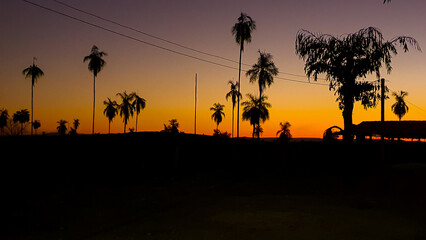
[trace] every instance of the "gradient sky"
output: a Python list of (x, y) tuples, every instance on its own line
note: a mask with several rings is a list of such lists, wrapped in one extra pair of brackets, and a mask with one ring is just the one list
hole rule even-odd
[[(226, 117), (220, 125), (221, 130), (231, 132), (232, 103), (225, 100), (225, 95), (229, 90), (228, 80), (238, 79), (238, 71), (210, 64), (175, 54), (98, 29), (17, 0), (0, 0), (0, 108), (7, 108), (10, 115), (23, 108), (30, 109), (30, 81), (20, 73), (32, 63), (33, 56), (37, 58), (37, 65), (45, 72), (45, 76), (39, 79), (34, 91), (35, 119), (42, 121), (38, 132), (56, 132), (57, 121), (61, 119), (71, 122), (75, 118), (80, 119), (79, 133), (91, 133), (93, 77), (82, 57), (89, 54), (93, 43), (108, 54), (106, 67), (97, 77), (95, 132), (105, 133), (108, 129), (108, 120), (103, 114), (103, 102), (108, 97), (118, 100), (116, 93), (124, 91), (134, 91), (147, 100), (147, 106), (139, 118), (138, 131), (160, 131), (168, 119), (177, 118), (183, 132), (192, 133), (194, 124), (194, 76), (198, 73), (198, 100), (197, 133), (210, 135), (215, 127), (209, 108), (216, 102), (224, 103)], [(304, 62), (295, 55), (294, 42), (298, 29), (306, 29), (313, 32), (340, 35), (354, 32), (362, 28), (371, 26), (379, 28), (387, 39), (402, 35), (413, 36), (426, 50), (426, 0), (396, 0), (384, 5), (381, 0), (300, 0), (276, 1), (182, 0), (178, 1), (160, 0), (141, 1), (137, 0), (61, 0), (66, 3), (81, 9), (183, 45), (238, 61), (239, 48), (231, 34), (231, 28), (236, 21), (241, 11), (251, 16), (258, 24), (251, 43), (246, 46), (242, 62), (249, 64), (256, 63), (258, 49), (271, 53), (280, 72), (304, 75)], [(291, 130), (294, 137), (321, 137), (324, 130), (333, 125), (343, 126), (343, 120), (334, 95), (327, 86), (304, 84), (275, 79), (274, 84), (264, 92), (272, 105), (270, 112), (270, 120), (263, 124), (263, 137), (274, 137), (281, 121), (289, 121), (292, 125)], [(404, 120), (424, 120), (426, 116), (426, 80), (426, 54), (414, 50), (404, 54), (402, 50), (393, 59), (393, 72), (389, 75), (382, 71), (390, 89), (396, 91), (407, 91), (410, 109)], [(220, 60), (173, 46), (72, 10), (50, 0), (31, 0), (34, 2), (136, 38), (191, 55), (234, 67), (238, 64)], [(366, 110), (356, 103), (353, 118), (355, 125), (366, 120), (380, 120), (380, 108)], [(257, 94), (257, 85), (248, 83), (248, 78), (242, 77), (242, 94), (250, 93)], [(122, 119), (118, 117), (112, 122), (112, 132), (121, 132), (123, 127)], [(251, 127), (247, 121), (241, 124), (241, 136), (251, 136)], [(393, 101), (392, 97), (386, 104), (386, 120), (398, 120), (389, 110)], [(304, 81), (308, 79), (281, 73), (280, 77)], [(134, 127), (134, 117), (127, 127)], [(369, 80), (375, 80), (375, 76), (370, 76)]]

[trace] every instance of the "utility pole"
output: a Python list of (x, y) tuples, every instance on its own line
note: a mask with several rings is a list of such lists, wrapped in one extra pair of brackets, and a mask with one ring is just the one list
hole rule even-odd
[(197, 110), (197, 72), (195, 75), (195, 110), (194, 125), (194, 133), (196, 136), (196, 126)]
[(381, 88), (380, 86), (381, 90), (381, 122), (384, 122), (385, 120), (385, 114), (384, 116), (385, 112), (385, 79), (383, 78), (382, 77), (380, 81), (381, 83)]

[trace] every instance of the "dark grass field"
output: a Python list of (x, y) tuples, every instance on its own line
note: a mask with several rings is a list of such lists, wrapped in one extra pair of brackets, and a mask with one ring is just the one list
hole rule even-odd
[(2, 149), (2, 214), (4, 230), (0, 239), (426, 239), (426, 145), (422, 143), (366, 143), (347, 146), (340, 143), (328, 144), (317, 142), (296, 142), (283, 145), (275, 142), (227, 139), (221, 139), (205, 136), (181, 135), (171, 135), (159, 133), (143, 133), (130, 135), (111, 135), (55, 137), (51, 136), (0, 138)]

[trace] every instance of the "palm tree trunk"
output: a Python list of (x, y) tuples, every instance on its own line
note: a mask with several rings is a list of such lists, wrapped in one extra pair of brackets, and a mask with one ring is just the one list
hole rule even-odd
[[(239, 64), (239, 68), (238, 83), (238, 93), (241, 93), (240, 89), (241, 83), (241, 63), (242, 57), (243, 45), (243, 41), (240, 46)], [(238, 98), (237, 115), (237, 138), (239, 138), (239, 127), (240, 109), (240, 98)]]
[(110, 125), (111, 121), (109, 120), (108, 130), (108, 134), (110, 134)]
[(353, 128), (352, 117), (354, 104), (352, 100), (351, 102), (350, 100), (345, 103), (344, 109), (342, 114), (344, 119), (344, 128), (343, 141), (346, 143), (352, 143), (353, 141)]
[(34, 81), (34, 76), (32, 76), (31, 94), (31, 120), (30, 125), (31, 123), (31, 137), (33, 134), (33, 118), (34, 114), (33, 109), (33, 97)]
[(234, 110), (235, 106), (233, 104), (232, 115), (232, 139), (234, 136), (234, 116), (235, 108)]
[(94, 73), (93, 88), (93, 111), (92, 126), (92, 135), (94, 135), (94, 130), (95, 114), (95, 80), (96, 76)]
[(124, 128), (123, 132), (126, 133), (126, 128), (127, 122), (124, 123)]
[(254, 140), (255, 136), (255, 128), (256, 124), (253, 124), (253, 130), (252, 137)]
[(260, 127), (260, 123), (258, 123), (258, 129), (259, 131), (257, 131), (257, 138), (260, 139)]
[(135, 132), (137, 132), (138, 116), (138, 112), (136, 115), (136, 119)]

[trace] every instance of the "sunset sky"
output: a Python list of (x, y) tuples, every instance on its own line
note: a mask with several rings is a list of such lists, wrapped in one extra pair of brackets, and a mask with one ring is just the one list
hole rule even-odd
[[(147, 108), (139, 115), (138, 131), (160, 131), (169, 119), (176, 118), (181, 125), (180, 130), (191, 134), (194, 130), (194, 77), (198, 73), (198, 86), (197, 133), (211, 135), (216, 125), (211, 118), (210, 106), (217, 102), (225, 105), (225, 118), (218, 128), (231, 133), (232, 103), (225, 100), (225, 95), (229, 90), (228, 80), (238, 80), (238, 64), (187, 50), (84, 14), (66, 7), (52, 0), (34, 0), (30, 1), (125, 35), (185, 54), (231, 67), (227, 68), (166, 51), (68, 18), (19, 0), (0, 0), (0, 107), (8, 110), (10, 116), (19, 109), (30, 109), (31, 81), (22, 75), (22, 70), (32, 64), (33, 57), (37, 58), (36, 64), (44, 71), (45, 76), (39, 79), (34, 90), (34, 119), (41, 122), (39, 133), (56, 131), (57, 121), (62, 119), (71, 122), (76, 118), (80, 119), (79, 133), (91, 133), (93, 90), (93, 76), (83, 59), (94, 44), (109, 55), (104, 58), (108, 65), (98, 74), (96, 89), (96, 115), (95, 132), (104, 133), (108, 132), (108, 120), (103, 114), (103, 101), (109, 97), (118, 101), (117, 92), (134, 91), (147, 100)], [(426, 52), (426, 0), (394, 0), (389, 4), (383, 4), (382, 0), (291, 0), (284, 1), (210, 0), (142, 0), (60, 0), (66, 4), (182, 45), (223, 57), (238, 61), (239, 49), (230, 31), (241, 12), (245, 12), (256, 21), (257, 27), (252, 36), (252, 42), (245, 47), (243, 62), (250, 65), (256, 62), (259, 50), (271, 53), (282, 78), (307, 82), (304, 72), (304, 63), (295, 53), (295, 38), (298, 30), (303, 29), (318, 33), (328, 33), (339, 36), (370, 26), (377, 27), (388, 40), (401, 35), (413, 36)], [(264, 129), (263, 137), (274, 137), (281, 121), (290, 121), (293, 137), (321, 137), (325, 129), (334, 125), (343, 126), (343, 119), (332, 91), (327, 86), (294, 82), (275, 78), (273, 85), (265, 91), (271, 105), (270, 120), (261, 125)], [(389, 76), (384, 69), (382, 73), (391, 91), (407, 91), (410, 110), (403, 120), (424, 120), (426, 116), (426, 55), (413, 49), (405, 54), (401, 49), (399, 54), (393, 58), (393, 70)], [(368, 120), (380, 120), (380, 108), (365, 110), (360, 104), (356, 104), (353, 119), (355, 124)], [(243, 76), (241, 86), (242, 95), (249, 93), (258, 94), (258, 87)], [(386, 103), (386, 120), (398, 120), (389, 109), (395, 99), (391, 97)], [(116, 117), (111, 126), (113, 132), (123, 132), (122, 118)], [(248, 122), (241, 122), (241, 136), (251, 136), (251, 127)], [(127, 126), (135, 127), (135, 117)], [(367, 80), (376, 80), (374, 75)]]

